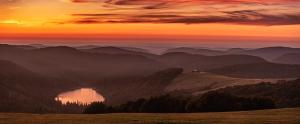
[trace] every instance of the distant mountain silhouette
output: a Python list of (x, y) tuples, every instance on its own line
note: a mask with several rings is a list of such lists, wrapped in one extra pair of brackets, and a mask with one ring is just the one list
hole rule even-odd
[(285, 54), (290, 53), (300, 53), (300, 48), (281, 47), (265, 47), (267, 48), (262, 48), (249, 50), (237, 52), (236, 54), (243, 54), (257, 56), (265, 59), (271, 61), (276, 58)]
[(300, 77), (300, 65), (290, 65), (284, 64), (266, 63), (257, 63), (253, 64), (249, 64), (233, 65), (216, 69), (212, 69), (207, 71), (209, 72), (224, 75), (232, 77), (245, 78), (296, 78)]
[(175, 52), (181, 52), (193, 54), (197, 54), (211, 56), (226, 55), (233, 54), (250, 55), (260, 57), (265, 59), (269, 61), (271, 61), (276, 58), (285, 54), (292, 53), (300, 53), (300, 48), (281, 47), (269, 47), (253, 49), (248, 49), (234, 48), (227, 50), (222, 51), (220, 50), (216, 50), (206, 49), (200, 48), (202, 49), (193, 48), (182, 47), (178, 48), (175, 48), (167, 50), (166, 53)]
[(50, 46), (42, 44), (29, 44), (26, 46), (30, 46), (36, 48), (43, 48), (50, 47)]
[(89, 49), (91, 49), (96, 48), (101, 46), (95, 45), (83, 45), (81, 46), (75, 46), (74, 48), (82, 50)]
[(36, 47), (29, 45), (12, 45), (4, 44), (0, 44), (0, 49), (9, 49), (16, 48), (25, 49), (29, 50), (36, 49)]
[(74, 47), (74, 48), (82, 50), (85, 50), (97, 48), (107, 48), (105, 47), (110, 48), (117, 48), (129, 51), (136, 52), (142, 52), (147, 53), (151, 52), (145, 49), (133, 47), (123, 47), (109, 46), (105, 46), (91, 45), (84, 45), (82, 46), (78, 46)]
[(75, 48), (64, 46), (57, 46), (55, 47), (49, 47), (37, 49), (34, 51), (39, 52), (44, 52), (55, 53), (53, 52), (60, 53), (78, 53), (78, 50)]
[(146, 49), (133, 47), (120, 47), (120, 48), (131, 51), (137, 52), (150, 53), (150, 51)]
[(181, 47), (177, 48), (174, 48), (166, 50), (165, 53), (181, 52), (192, 54), (197, 54), (210, 56), (223, 55), (224, 53), (223, 51), (215, 50), (200, 48), (198, 48), (200, 49), (196, 48)]
[(173, 52), (175, 53), (167, 53), (160, 56), (159, 56), (158, 60), (161, 62), (173, 67), (183, 68), (187, 71), (190, 71), (196, 69), (202, 70), (217, 68), (230, 65), (243, 64), (256, 63), (258, 63), (267, 62), (263, 59), (258, 57), (246, 55), (231, 55), (211, 56), (207, 56), (195, 54), (182, 53), (178, 52)]
[(238, 48), (232, 48), (230, 49), (229, 49), (225, 51), (227, 55), (228, 54), (232, 54), (239, 53), (245, 51), (246, 51), (246, 49)]
[(148, 53), (147, 53), (146, 49), (144, 52), (143, 49), (134, 48), (126, 47), (115, 47), (109, 46), (107, 47), (98, 47), (90, 49), (87, 49), (83, 50), (83, 51), (95, 53), (113, 54), (123, 54), (136, 55), (140, 55), (148, 57), (154, 57), (155, 55)]
[(276, 59), (273, 60), (273, 62), (287, 64), (296, 64), (300, 65), (300, 53), (287, 53), (289, 54), (285, 54), (281, 56), (276, 58)]

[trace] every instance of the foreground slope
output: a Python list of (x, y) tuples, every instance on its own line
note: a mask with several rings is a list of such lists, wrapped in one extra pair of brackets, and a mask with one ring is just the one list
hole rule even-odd
[[(14, 63), (8, 61), (0, 60), (0, 111), (11, 112), (35, 112), (42, 109), (52, 111), (52, 104), (54, 103), (53, 98), (56, 94), (72, 86), (68, 82), (56, 79), (41, 76), (26, 69)], [(65, 83), (58, 83), (63, 82)]]
[[(177, 91), (185, 91), (186, 93), (197, 94), (226, 87), (231, 86), (240, 85), (255, 84), (263, 82), (270, 82), (274, 83), (278, 81), (279, 80), (283, 80), (283, 79), (275, 79), (277, 78), (271, 79), (255, 79), (239, 78), (235, 78), (211, 73), (199, 72), (187, 72), (189, 73), (184, 73), (175, 78), (166, 88), (165, 90), (168, 92)], [(284, 80), (288, 80), (289, 79), (285, 79)]]
[(300, 108), (288, 108), (286, 109), (262, 110), (256, 111), (234, 112), (210, 113), (205, 113), (171, 114), (134, 114), (136, 113), (128, 114), (113, 114), (91, 115), (83, 115), (75, 114), (71, 115), (47, 114), (42, 115), (36, 114), (18, 114), (10, 113), (8, 114), (4, 113), (0, 114), (0, 124), (7, 124), (5, 123), (14, 124), (76, 124), (131, 124), (186, 124), (223, 124), (300, 124)]
[(273, 83), (263, 83), (248, 85), (239, 86), (227, 87), (223, 89), (218, 90), (218, 92), (223, 92), (231, 94), (242, 97), (255, 97), (268, 98), (274, 101), (276, 105), (276, 107), (299, 107), (300, 105), (300, 79), (296, 79), (298, 80), (284, 81), (280, 81), (277, 83), (271, 84)]

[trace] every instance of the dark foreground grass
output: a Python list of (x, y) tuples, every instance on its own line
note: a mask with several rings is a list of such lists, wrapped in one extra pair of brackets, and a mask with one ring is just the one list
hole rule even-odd
[(27, 114), (5, 113), (0, 113), (0, 124), (300, 124), (300, 108), (289, 108), (285, 109), (262, 110), (256, 111), (234, 112), (208, 113), (197, 113), (175, 114), (139, 114), (141, 113), (133, 114), (127, 114), (123, 113), (117, 114), (101, 114), (97, 115), (69, 114)]

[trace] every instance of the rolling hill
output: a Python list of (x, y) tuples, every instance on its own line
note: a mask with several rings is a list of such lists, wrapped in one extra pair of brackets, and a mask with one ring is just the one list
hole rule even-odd
[(99, 47), (88, 49), (84, 49), (83, 51), (94, 53), (112, 54), (123, 54), (127, 55), (125, 54), (132, 55), (139, 55), (152, 58), (153, 57), (157, 56), (156, 55), (148, 53), (146, 50), (136, 48), (126, 47), (115, 47), (109, 46), (107, 47)]
[(85, 52), (78, 50), (74, 48), (61, 46), (62, 47), (50, 47), (38, 49), (30, 50), (26, 50), (11, 46), (8, 45), (4, 47), (0, 47), (0, 59), (7, 60), (15, 63), (33, 72), (47, 76), (58, 77), (70, 78), (76, 80), (90, 80), (98, 79), (102, 77), (116, 76), (143, 75), (150, 74), (159, 70), (166, 68), (164, 64), (140, 55), (120, 54), (115, 54), (93, 53)]
[(175, 48), (169, 49), (164, 52), (165, 54), (168, 53), (180, 52), (192, 54), (197, 54), (209, 56), (223, 55), (224, 53), (224, 51), (214, 50), (202, 48), (196, 48), (182, 47), (178, 47), (180, 48)]
[(257, 56), (265, 59), (271, 61), (276, 58), (281, 56), (285, 54), (292, 53), (300, 53), (300, 48), (281, 47), (264, 47), (266, 48), (261, 48), (249, 50), (238, 52), (235, 54), (243, 54)]
[(300, 65), (300, 53), (288, 53), (290, 54), (285, 54), (281, 56), (276, 58), (277, 59), (275, 59), (272, 61), (276, 63), (291, 64), (296, 64)]
[(300, 65), (289, 65), (285, 64), (265, 63), (256, 63), (254, 64), (245, 64), (235, 65), (224, 67), (219, 68), (215, 69), (207, 70), (207, 72), (209, 72), (217, 74), (224, 75), (232, 77), (243, 78), (296, 78), (300, 77)]
[(145, 98), (153, 96), (160, 95), (165, 93), (164, 90), (175, 78), (181, 74), (183, 70), (178, 68), (170, 68), (172, 69), (168, 69), (160, 71), (159, 71), (148, 76), (140, 77), (127, 77), (119, 78), (103, 79), (91, 84), (91, 86), (97, 88), (95, 89), (101, 93), (101, 94), (107, 98), (105, 102), (105, 103), (113, 105), (117, 105), (140, 98)]
[(175, 48), (165, 51), (165, 53), (176, 52), (181, 52), (193, 54), (197, 54), (210, 56), (227, 55), (233, 54), (246, 55), (250, 55), (260, 57), (269, 61), (271, 61), (285, 54), (294, 53), (300, 53), (300, 48), (281, 47), (268, 47), (252, 49), (248, 49), (234, 48), (226, 50), (221, 50), (203, 49), (204, 48), (199, 49), (195, 48), (179, 47), (180, 48)]
[(261, 63), (266, 62), (265, 60), (258, 57), (246, 55), (232, 55), (212, 56), (207, 56), (195, 54), (181, 53), (168, 53), (162, 55), (158, 57), (157, 61), (159, 61), (168, 65), (172, 67), (184, 68), (186, 72), (187, 71), (191, 71), (195, 69), (203, 70), (217, 68), (226, 66), (231, 65), (242, 64), (257, 63)]

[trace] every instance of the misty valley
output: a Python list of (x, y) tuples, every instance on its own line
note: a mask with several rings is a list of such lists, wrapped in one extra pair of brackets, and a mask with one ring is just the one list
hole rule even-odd
[(0, 112), (40, 113), (153, 113), (179, 113), (202, 112), (236, 111), (268, 109), (292, 107), (300, 107), (299, 89), (300, 65), (299, 56), (300, 48), (278, 47), (269, 47), (253, 49), (234, 48), (225, 50), (219, 50), (207, 48), (190, 48), (182, 47), (169, 49), (159, 54), (152, 53), (149, 49), (109, 46), (82, 46), (78, 47), (64, 46), (48, 46), (38, 47), (34, 45), (16, 45), (0, 44), (0, 97)]

